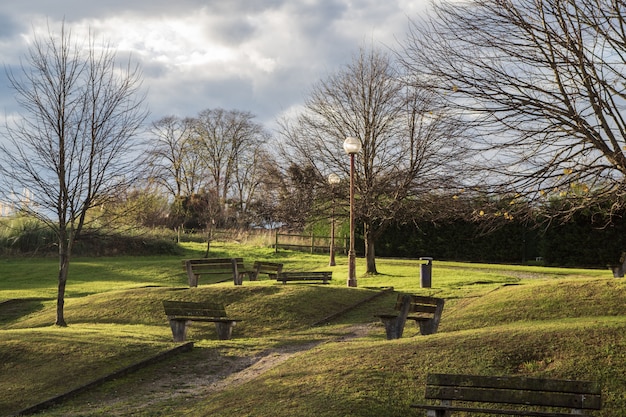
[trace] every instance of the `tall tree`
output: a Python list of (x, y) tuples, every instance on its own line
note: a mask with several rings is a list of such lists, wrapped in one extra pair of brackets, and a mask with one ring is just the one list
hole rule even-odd
[(501, 194), (507, 192), (525, 197), (527, 201), (542, 200), (548, 196), (570, 199), (570, 203), (562, 205), (570, 211), (603, 199), (603, 195), (623, 196), (626, 190), (624, 180), (626, 172), (626, 123), (624, 112), (626, 94), (626, 11), (624, 2), (604, 0), (481, 0), (469, 2), (446, 1), (434, 3), (432, 14), (426, 19), (414, 21), (403, 51), (405, 65), (425, 86), (439, 91), (449, 104), (465, 112), (477, 135), (473, 145), (484, 157), (484, 166), (492, 175), (491, 189)]
[(7, 126), (5, 140), (0, 145), (0, 174), (4, 177), (0, 186), (3, 197), (18, 196), (15, 201), (21, 210), (37, 217), (46, 223), (57, 235), (59, 262), (56, 325), (66, 326), (64, 315), (64, 298), (73, 246), (87, 220), (87, 215), (91, 208), (102, 205), (122, 187), (126, 187), (133, 181), (133, 139), (147, 115), (143, 105), (144, 96), (140, 94), (141, 72), (128, 61), (123, 67), (116, 64), (116, 53), (108, 43), (97, 44), (91, 32), (84, 43), (77, 43), (64, 23), (57, 35), (49, 27), (46, 35), (35, 35), (19, 73), (9, 72), (8, 76), (23, 111), (15, 121)]
[(201, 161), (198, 154), (194, 149), (191, 139), (194, 124), (194, 120), (189, 118), (182, 119), (175, 116), (166, 116), (153, 123), (151, 129), (153, 137), (148, 154), (148, 165), (151, 169), (150, 176), (166, 189), (173, 198), (192, 195), (200, 192), (204, 184)]
[[(227, 201), (233, 196), (239, 197), (244, 188), (240, 181), (252, 178), (245, 176), (243, 168), (252, 162), (258, 162), (255, 153), (259, 151), (267, 140), (268, 136), (261, 124), (254, 122), (254, 115), (248, 112), (236, 110), (208, 109), (201, 112), (195, 120), (193, 137), (195, 150), (202, 161), (211, 179), (210, 187), (215, 191), (221, 202), (222, 212), (226, 214)], [(237, 201), (238, 205), (244, 202)], [(253, 190), (253, 186), (247, 190)]]
[(346, 136), (356, 137), (362, 142), (362, 151), (356, 156), (355, 201), (356, 218), (363, 222), (367, 273), (377, 273), (375, 258), (375, 241), (393, 219), (405, 212), (407, 201), (418, 199), (424, 192), (443, 186), (452, 187), (456, 181), (455, 172), (462, 162), (463, 153), (458, 141), (463, 128), (439, 103), (436, 96), (426, 90), (413, 88), (398, 68), (390, 55), (372, 48), (363, 50), (343, 69), (315, 85), (302, 111), (295, 120), (284, 123), (282, 131), (286, 148), (283, 156), (299, 165), (315, 167), (320, 184), (327, 184), (326, 177), (329, 172), (342, 173), (345, 179), (349, 177), (348, 159), (342, 147)]

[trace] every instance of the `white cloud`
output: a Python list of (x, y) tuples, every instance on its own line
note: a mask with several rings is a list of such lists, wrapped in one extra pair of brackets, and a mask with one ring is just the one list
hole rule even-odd
[[(143, 66), (151, 111), (154, 119), (173, 113), (191, 117), (201, 110), (212, 106), (252, 111), (263, 122), (269, 122), (279, 114), (298, 107), (312, 84), (348, 63), (360, 47), (366, 44), (394, 46), (407, 27), (407, 19), (425, 6), (426, 0), (402, 0), (383, 2), (376, 0), (269, 0), (259, 1), (235, 0), (181, 0), (175, 3), (168, 0), (112, 0), (95, 4), (77, 0), (32, 0), (11, 5), (0, 5), (0, 23), (6, 22), (5, 29), (0, 32), (0, 47), (7, 46), (3, 51), (3, 63), (15, 63), (19, 54), (24, 55), (23, 43), (15, 42), (21, 35), (30, 37), (33, 27), (45, 33), (48, 22), (52, 28), (58, 28), (63, 19), (76, 35), (84, 37), (90, 28), (95, 34), (109, 40), (122, 56), (129, 54)], [(12, 105), (4, 98), (0, 104), (6, 108)], [(0, 84), (7, 81), (0, 75)]]

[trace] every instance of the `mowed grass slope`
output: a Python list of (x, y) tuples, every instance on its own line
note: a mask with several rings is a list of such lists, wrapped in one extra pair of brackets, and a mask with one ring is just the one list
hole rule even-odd
[[(29, 298), (0, 304), (0, 415), (7, 415), (175, 346), (160, 303), (164, 299), (196, 300), (213, 299), (225, 302), (229, 316), (240, 318), (231, 341), (217, 341), (213, 324), (194, 323), (187, 338), (196, 342), (195, 350), (78, 396), (39, 415), (52, 416), (132, 415), (137, 416), (402, 416), (422, 414), (409, 408), (409, 403), (422, 401), (425, 377), (428, 372), (522, 375), (599, 381), (603, 389), (604, 409), (597, 416), (623, 416), (626, 411), (626, 285), (606, 271), (464, 264), (434, 261), (433, 288), (419, 289), (419, 262), (407, 260), (378, 260), (379, 275), (365, 278), (358, 268), (359, 288), (346, 288), (346, 259), (338, 257), (338, 267), (329, 268), (325, 256), (272, 252), (262, 248), (221, 247), (222, 254), (253, 259), (284, 261), (288, 270), (334, 270), (333, 285), (284, 285), (265, 280), (236, 287), (229, 283), (202, 283), (199, 288), (187, 289), (178, 256), (156, 259), (111, 258), (80, 260), (75, 270), (89, 272), (71, 280), (65, 313), (70, 327), (63, 329), (53, 327), (55, 304), (47, 296), (54, 293), (54, 280), (46, 285), (40, 270), (30, 276), (34, 289), (15, 272), (30, 267), (27, 261), (12, 260), (13, 278), (0, 282), (0, 299)], [(187, 398), (146, 399), (140, 388), (145, 381), (160, 379), (163, 370), (211, 356), (215, 372), (237, 358), (251, 358), (275, 348), (321, 342), (252, 380), (204, 397), (189, 393)], [(438, 334), (420, 337), (414, 324), (408, 322), (403, 339), (388, 341), (374, 314), (390, 310), (397, 293), (386, 293), (323, 324), (315, 324), (390, 287), (398, 291), (446, 297), (446, 305)], [(346, 338), (356, 324), (367, 324), (372, 329), (366, 337)], [(138, 391), (136, 398), (127, 394), (124, 401), (115, 402), (116, 393)]]

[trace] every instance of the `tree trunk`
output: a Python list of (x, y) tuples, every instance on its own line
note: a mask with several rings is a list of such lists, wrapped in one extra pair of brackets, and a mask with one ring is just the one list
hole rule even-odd
[(204, 257), (207, 258), (209, 257), (210, 247), (212, 239), (213, 231), (213, 225), (214, 221), (210, 220), (207, 224), (208, 229), (207, 232), (207, 245), (206, 252)]
[(58, 284), (57, 301), (56, 320), (55, 325), (63, 327), (68, 326), (64, 318), (64, 298), (66, 285), (69, 269), (69, 261), (70, 257), (66, 249), (63, 244), (59, 251), (59, 265)]
[(366, 274), (377, 274), (376, 262), (375, 255), (375, 239), (374, 234), (372, 228), (369, 224), (365, 223), (364, 226), (365, 257), (366, 259)]

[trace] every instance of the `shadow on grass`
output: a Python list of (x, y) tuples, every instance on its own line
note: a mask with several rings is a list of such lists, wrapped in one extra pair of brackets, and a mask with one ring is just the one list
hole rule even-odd
[(0, 325), (7, 324), (27, 315), (40, 311), (44, 309), (44, 301), (48, 301), (53, 300), (50, 298), (29, 298), (25, 299), (11, 299), (0, 303)]

